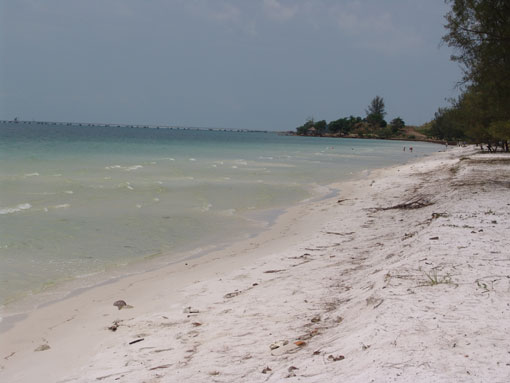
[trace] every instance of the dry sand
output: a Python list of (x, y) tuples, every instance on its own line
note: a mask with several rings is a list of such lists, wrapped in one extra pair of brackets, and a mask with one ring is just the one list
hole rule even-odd
[[(341, 198), (304, 204), (283, 215), (273, 229), (255, 239), (190, 262), (118, 280), (34, 311), (28, 317), (0, 336), (0, 382), (340, 382), (510, 382), (510, 157), (502, 154), (477, 154), (473, 148), (454, 148), (411, 164), (380, 170), (361, 180), (340, 184)], [(134, 308), (117, 309), (112, 303), (121, 298)]]

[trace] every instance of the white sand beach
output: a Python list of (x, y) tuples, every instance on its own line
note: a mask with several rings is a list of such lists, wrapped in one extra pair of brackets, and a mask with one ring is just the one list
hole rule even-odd
[[(452, 148), (409, 164), (372, 172), (355, 181), (339, 184), (340, 194), (337, 198), (301, 204), (282, 215), (272, 229), (253, 239), (188, 262), (120, 279), (37, 309), (0, 335), (0, 382), (421, 382), (509, 382), (510, 378), (510, 161), (509, 155), (480, 153), (473, 148)], [(119, 310), (113, 303), (123, 299), (130, 307)]]

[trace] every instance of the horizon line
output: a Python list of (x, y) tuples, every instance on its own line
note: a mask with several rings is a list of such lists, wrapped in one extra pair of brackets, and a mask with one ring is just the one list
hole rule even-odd
[(0, 120), (0, 123), (10, 123), (17, 124), (15, 123), (32, 124), (46, 124), (66, 126), (82, 126), (114, 127), (127, 128), (150, 129), (159, 129), (182, 130), (218, 131), (248, 132), (279, 132), (276, 130), (260, 130), (236, 128), (229, 128), (205, 126), (168, 125), (160, 124), (138, 124), (116, 123), (105, 123), (83, 122), (55, 121), (24, 120), (22, 120), (15, 118), (14, 120)]

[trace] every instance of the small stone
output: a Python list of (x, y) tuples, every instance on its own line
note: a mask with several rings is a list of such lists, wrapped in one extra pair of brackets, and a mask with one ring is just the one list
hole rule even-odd
[(127, 303), (123, 300), (118, 300), (113, 303), (114, 307), (115, 305), (120, 311), (123, 307), (127, 306)]
[(51, 348), (48, 344), (45, 344), (41, 345), (34, 350), (36, 352), (45, 351), (50, 349)]
[(238, 291), (233, 291), (235, 292), (228, 293), (224, 295), (224, 298), (227, 299), (232, 298), (237, 296), (242, 292)]
[(298, 368), (294, 366), (290, 366), (288, 369), (289, 374), (286, 377), (288, 378), (297, 376), (296, 375), (294, 371), (299, 369)]
[(108, 327), (108, 331), (109, 330), (113, 332), (115, 332), (118, 328), (120, 325), (120, 321), (117, 320), (113, 322), (111, 326)]
[(134, 307), (130, 305), (129, 305), (123, 300), (118, 300), (113, 303), (114, 307), (115, 305), (119, 310), (124, 309), (130, 309)]
[(273, 350), (277, 349), (288, 344), (288, 341), (286, 340), (282, 341), (278, 341), (270, 345), (270, 349)]

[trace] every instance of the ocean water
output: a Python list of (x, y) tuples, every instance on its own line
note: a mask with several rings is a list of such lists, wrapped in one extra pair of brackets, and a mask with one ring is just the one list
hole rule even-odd
[(177, 258), (184, 251), (209, 248), (252, 236), (268, 227), (275, 214), (296, 203), (330, 193), (330, 183), (352, 177), (362, 171), (405, 162), (440, 149), (436, 144), (412, 143), (414, 153), (403, 152), (402, 147), (410, 144), (394, 141), (312, 138), (284, 136), (273, 133), (196, 130), (148, 129), (123, 127), (73, 126), (33, 123), (4, 123), (0, 124), (0, 305), (18, 301), (24, 297), (47, 292), (66, 281), (78, 279), (106, 271), (119, 270), (128, 265), (155, 257)]

